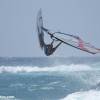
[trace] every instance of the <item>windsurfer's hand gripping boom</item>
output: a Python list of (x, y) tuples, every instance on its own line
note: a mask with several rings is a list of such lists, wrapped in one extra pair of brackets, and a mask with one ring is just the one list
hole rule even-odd
[(48, 29), (42, 27), (42, 30), (49, 34), (52, 40), (53, 41), (49, 44), (46, 44), (44, 41), (44, 51), (47, 56), (48, 56), (54, 53), (59, 46), (60, 46), (62, 42), (60, 40), (59, 43), (55, 46), (53, 45), (56, 40), (57, 39), (53, 38), (53, 34), (55, 33), (51, 33)]

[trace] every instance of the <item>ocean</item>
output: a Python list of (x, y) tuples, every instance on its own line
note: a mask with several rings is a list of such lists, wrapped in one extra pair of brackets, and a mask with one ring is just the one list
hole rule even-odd
[(33, 58), (23, 57), (19, 58), (13, 57), (0, 57), (0, 100), (100, 100), (100, 58), (98, 57), (75, 57), (63, 58), (41, 57)]

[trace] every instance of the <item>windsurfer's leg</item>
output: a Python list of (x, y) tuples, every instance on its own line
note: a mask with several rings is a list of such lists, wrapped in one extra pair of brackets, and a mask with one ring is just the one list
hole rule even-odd
[(47, 29), (43, 27), (42, 26), (42, 30), (46, 32), (48, 32), (48, 29)]

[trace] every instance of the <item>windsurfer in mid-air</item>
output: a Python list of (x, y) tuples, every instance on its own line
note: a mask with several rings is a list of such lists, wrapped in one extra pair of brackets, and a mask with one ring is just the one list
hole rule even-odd
[[(60, 32), (52, 32), (44, 27), (43, 24), (42, 14), (41, 9), (38, 13), (37, 20), (37, 29), (39, 41), (41, 49), (43, 49), (45, 54), (48, 56), (52, 55), (56, 50), (62, 43), (65, 44), (66, 44), (77, 49), (87, 52), (93, 54), (100, 53), (100, 49), (93, 46), (89, 43), (87, 43), (84, 41), (78, 36), (73, 35)], [(51, 43), (47, 44), (44, 38), (44, 34), (45, 35), (48, 34), (52, 41)], [(60, 42), (56, 45), (54, 45), (56, 41)], [(62, 37), (61, 35), (62, 33)]]
[[(57, 48), (61, 45), (62, 42), (60, 40), (59, 42), (55, 47), (54, 44), (57, 40), (54, 38), (53, 39), (53, 35), (54, 33), (48, 31), (48, 29), (44, 28), (43, 25), (42, 13), (41, 10), (40, 10), (37, 17), (37, 28), (39, 41), (41, 49), (43, 49), (45, 54), (48, 56), (49, 56), (55, 52)], [(44, 31), (46, 34), (49, 33), (52, 40), (52, 42), (48, 44), (45, 43), (44, 38)]]
[(53, 44), (55, 40), (54, 40), (49, 44), (44, 44), (44, 51), (47, 56), (48, 56), (54, 53), (57, 48), (59, 47), (62, 42), (61, 42), (54, 47)]
[[(39, 34), (39, 38), (40, 46), (43, 48), (46, 55), (49, 56), (54, 53), (56, 49), (60, 46), (62, 42), (60, 41), (54, 48), (54, 45), (53, 45), (56, 40), (57, 39), (53, 39), (51, 35), (52, 42), (50, 44), (46, 44), (44, 41), (44, 34), (42, 33), (43, 34)], [(53, 35), (53, 34), (52, 33), (52, 35)]]

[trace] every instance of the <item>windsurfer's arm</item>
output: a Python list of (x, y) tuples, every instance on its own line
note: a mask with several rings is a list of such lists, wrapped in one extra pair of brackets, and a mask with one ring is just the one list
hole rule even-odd
[(60, 46), (62, 42), (58, 43), (54, 48), (53, 47), (54, 51)]

